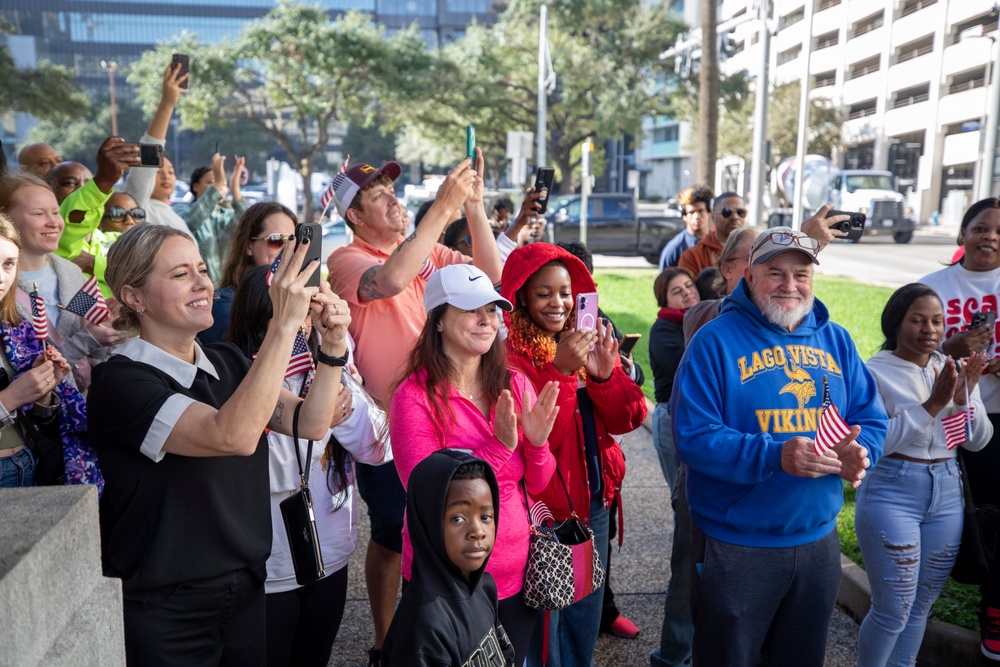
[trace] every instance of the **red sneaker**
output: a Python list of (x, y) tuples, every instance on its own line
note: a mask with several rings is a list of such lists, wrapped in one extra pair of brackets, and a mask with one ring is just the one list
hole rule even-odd
[(993, 607), (986, 607), (985, 612), (981, 618), (980, 622), (981, 630), (981, 651), (984, 656), (995, 661), (1000, 661), (1000, 609)]
[[(608, 631), (613, 635), (621, 638), (632, 639), (637, 637), (640, 632), (639, 628), (631, 621), (623, 615), (619, 615), (609, 626)], [(1000, 660), (1000, 652), (995, 659)], [(998, 648), (1000, 648), (1000, 642), (998, 642)]]

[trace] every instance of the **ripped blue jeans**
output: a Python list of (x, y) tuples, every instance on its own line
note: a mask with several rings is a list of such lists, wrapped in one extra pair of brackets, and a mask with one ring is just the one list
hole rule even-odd
[(855, 527), (872, 592), (872, 607), (859, 629), (858, 667), (914, 665), (922, 640), (928, 616), (953, 566), (961, 539), (963, 524), (963, 497), (958, 463), (955, 459), (943, 463), (925, 464), (883, 457), (865, 479), (857, 492), (856, 521)]

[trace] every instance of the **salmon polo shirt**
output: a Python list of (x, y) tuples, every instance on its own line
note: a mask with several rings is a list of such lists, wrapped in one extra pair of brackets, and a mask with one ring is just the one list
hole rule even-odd
[[(361, 276), (372, 267), (384, 264), (390, 255), (355, 236), (351, 244), (336, 250), (328, 260), (330, 286), (338, 296), (349, 303), (352, 321), (348, 330), (356, 342), (354, 361), (365, 381), (366, 388), (385, 405), (389, 404), (391, 387), (400, 380), (409, 354), (426, 320), (424, 305), (424, 293), (429, 273), (424, 271), (396, 296), (364, 302), (359, 300), (358, 289)], [(472, 262), (472, 258), (437, 243), (428, 260), (436, 267)]]

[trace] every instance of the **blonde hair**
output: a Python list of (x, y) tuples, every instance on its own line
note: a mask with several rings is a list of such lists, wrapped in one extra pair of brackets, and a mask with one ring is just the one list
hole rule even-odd
[[(8, 290), (0, 300), (0, 321), (16, 326), (21, 323), (21, 319), (16, 309), (16, 294), (18, 273), (19, 269), (16, 268), (13, 280)], [(22, 245), (19, 233), (8, 216), (0, 211), (0, 237), (11, 242), (20, 250)]]
[(122, 286), (128, 285), (140, 291), (144, 291), (154, 267), (157, 256), (165, 241), (173, 237), (181, 237), (193, 242), (192, 238), (184, 232), (165, 225), (147, 223), (133, 226), (122, 234), (111, 246), (108, 252), (105, 280), (119, 303), (119, 311), (112, 324), (113, 328), (124, 333), (134, 333), (140, 329), (140, 315), (123, 301), (121, 297)]
[(7, 213), (12, 205), (14, 198), (18, 191), (26, 187), (35, 186), (43, 188), (54, 194), (53, 190), (47, 182), (32, 174), (28, 173), (19, 173), (15, 174), (10, 174), (0, 177), (0, 212)]

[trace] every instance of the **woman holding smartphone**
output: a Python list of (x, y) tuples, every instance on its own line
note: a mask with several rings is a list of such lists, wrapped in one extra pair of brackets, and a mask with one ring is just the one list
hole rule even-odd
[[(607, 562), (608, 528), (608, 507), (619, 494), (626, 467), (621, 447), (612, 434), (625, 434), (640, 426), (646, 415), (645, 399), (639, 387), (622, 372), (616, 341), (609, 325), (599, 320), (595, 329), (576, 330), (575, 307), (578, 294), (595, 292), (597, 287), (582, 261), (564, 249), (545, 243), (536, 243), (513, 250), (503, 269), (500, 294), (514, 306), (507, 316), (507, 349), (511, 366), (523, 373), (539, 391), (550, 382), (557, 383), (559, 411), (549, 441), (560, 474), (554, 475), (545, 490), (531, 499), (544, 501), (558, 522), (569, 518), (573, 511), (594, 531), (595, 544), (603, 563)], [(548, 664), (570, 666), (591, 665), (599, 630), (604, 592), (602, 587), (564, 610), (549, 613)], [(544, 624), (537, 622), (527, 664), (541, 665)]]
[(226, 257), (225, 264), (212, 307), (213, 325), (199, 334), (199, 340), (204, 343), (224, 341), (228, 327), (230, 311), (236, 290), (242, 282), (244, 275), (255, 266), (270, 266), (285, 246), (286, 242), (294, 237), (297, 219), (291, 210), (276, 202), (260, 202), (249, 207), (240, 218)]
[[(972, 327), (972, 318), (980, 311), (997, 311), (1000, 300), (1000, 199), (992, 197), (975, 202), (966, 212), (961, 223), (957, 242), (965, 248), (965, 254), (958, 262), (924, 277), (919, 282), (935, 290), (948, 314), (945, 324), (942, 347), (943, 352), (954, 359), (966, 358), (982, 349), (987, 352), (987, 371), (979, 381), (983, 402), (994, 432), (990, 445), (977, 452), (963, 452), (973, 497), (976, 503), (1000, 504), (1000, 485), (995, 483), (1000, 471), (1000, 445), (997, 434), (1000, 429), (1000, 347), (995, 328), (987, 325)], [(988, 581), (981, 585), (982, 608), (980, 619), (981, 649), (990, 659), (1000, 661), (1000, 559), (995, 564)]]
[[(200, 665), (263, 665), (265, 650), (265, 563), (272, 546), (266, 428), (290, 436), (298, 404), (300, 437), (323, 439), (334, 420), (347, 349), (346, 336), (351, 314), (345, 301), (304, 284), (319, 263), (301, 267), (307, 247), (288, 244), (268, 290), (274, 313), (254, 364), (232, 343), (198, 346), (195, 335), (210, 325), (213, 287), (195, 242), (190, 236), (167, 226), (144, 224), (128, 229), (109, 250), (106, 279), (121, 307), (113, 323), (118, 331), (141, 334), (116, 348), (114, 356), (96, 368), (88, 400), (90, 432), (106, 482), (100, 510), (104, 575), (122, 579), (126, 659), (133, 665), (177, 665), (197, 659)], [(282, 387), (297, 332), (308, 315), (322, 336), (315, 378), (304, 400)]]

